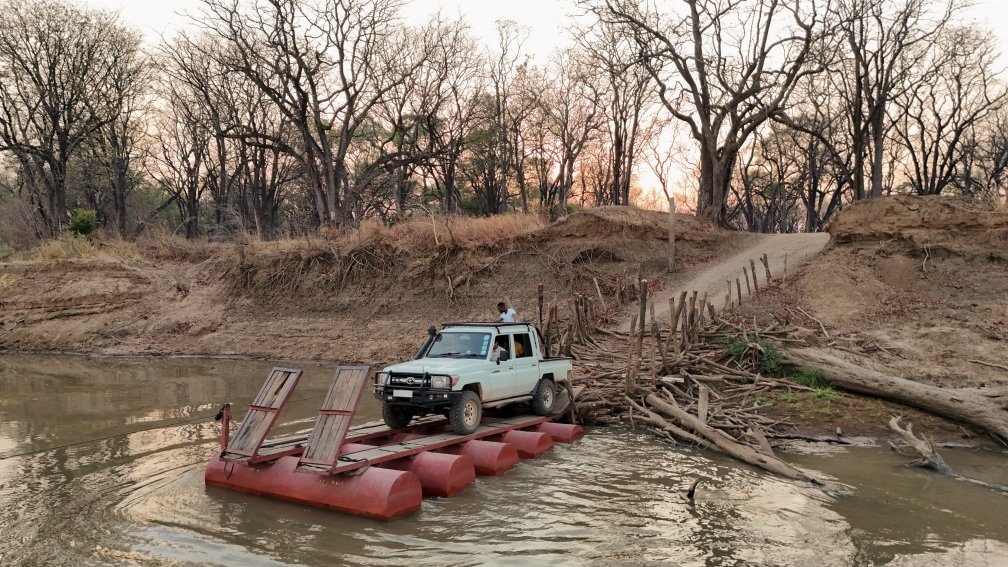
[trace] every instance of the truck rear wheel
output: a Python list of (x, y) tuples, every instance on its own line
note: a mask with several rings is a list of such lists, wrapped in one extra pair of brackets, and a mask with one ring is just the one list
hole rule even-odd
[(411, 408), (403, 406), (389, 404), (388, 402), (383, 402), (382, 409), (382, 416), (383, 420), (387, 426), (393, 429), (399, 429), (407, 426), (413, 418), (413, 412)]
[(540, 379), (533, 392), (532, 407), (535, 414), (542, 416), (547, 416), (551, 414), (555, 403), (556, 394), (554, 385), (552, 381), (547, 379)]
[(482, 408), (480, 399), (476, 393), (468, 390), (462, 392), (462, 394), (451, 406), (449, 412), (449, 419), (455, 433), (462, 435), (467, 435), (475, 432), (481, 423), (482, 415)]

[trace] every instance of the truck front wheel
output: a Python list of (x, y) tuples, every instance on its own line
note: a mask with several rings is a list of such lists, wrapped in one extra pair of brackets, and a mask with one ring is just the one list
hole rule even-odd
[(541, 379), (537, 384), (533, 392), (532, 407), (535, 414), (542, 416), (546, 416), (551, 415), (555, 401), (555, 387), (552, 381), (547, 379)]
[(411, 408), (403, 406), (389, 404), (388, 402), (383, 402), (382, 409), (382, 414), (383, 420), (387, 426), (393, 429), (399, 429), (407, 426), (413, 418), (413, 412)]
[(449, 420), (456, 434), (467, 435), (474, 433), (481, 423), (482, 413), (482, 408), (480, 399), (476, 393), (466, 389), (452, 404), (449, 411)]

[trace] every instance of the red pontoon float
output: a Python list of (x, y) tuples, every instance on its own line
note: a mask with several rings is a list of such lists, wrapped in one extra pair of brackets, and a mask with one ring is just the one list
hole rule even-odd
[(498, 475), (523, 459), (534, 458), (552, 449), (554, 442), (571, 443), (585, 434), (580, 426), (553, 422), (554, 416), (487, 417), (472, 435), (454, 435), (446, 419), (437, 415), (415, 420), (406, 428), (392, 430), (381, 422), (350, 426), (362, 393), (369, 379), (368, 366), (339, 366), (310, 434), (270, 440), (268, 435), (303, 374), (300, 369), (274, 368), (253, 402), (234, 436), (230, 435), (230, 405), (225, 405), (218, 417), (222, 419), (221, 449), (210, 459), (205, 472), (205, 484), (386, 520), (405, 515), (419, 508), (423, 496), (451, 496), (472, 483), (477, 475)]

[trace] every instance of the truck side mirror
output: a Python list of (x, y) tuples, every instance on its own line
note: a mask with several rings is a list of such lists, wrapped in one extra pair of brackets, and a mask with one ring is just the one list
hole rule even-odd
[(508, 361), (510, 357), (508, 352), (506, 351), (502, 351), (504, 352), (501, 352), (498, 358), (498, 363), (504, 361)]

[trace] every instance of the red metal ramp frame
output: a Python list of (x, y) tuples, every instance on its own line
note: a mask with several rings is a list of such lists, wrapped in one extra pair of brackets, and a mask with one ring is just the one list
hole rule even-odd
[(261, 449), (279, 414), (285, 406), (302, 375), (302, 369), (274, 367), (250, 406), (237, 432), (231, 437), (221, 455), (223, 460), (239, 460), (248, 459), (250, 464), (278, 458), (286, 453), (259, 454)]
[(336, 370), (333, 380), (297, 465), (298, 469), (308, 468), (312, 469), (323, 468), (328, 471), (334, 468), (342, 446), (359, 403), (360, 397), (365, 385), (368, 381), (370, 366), (339, 366)]

